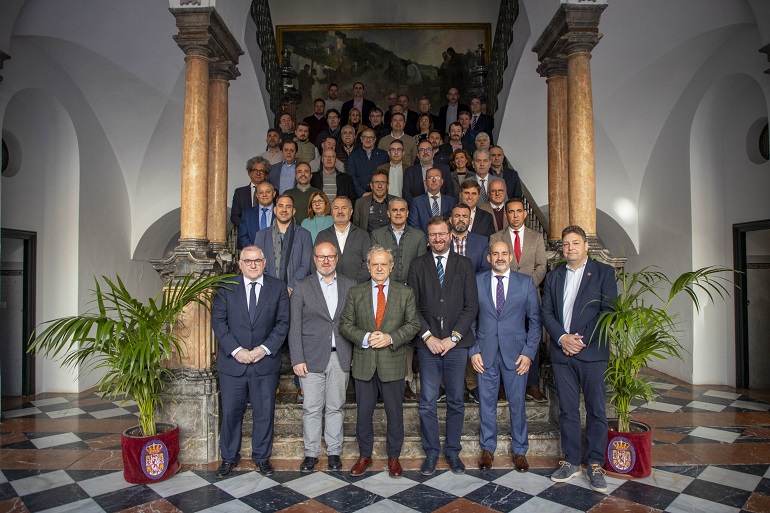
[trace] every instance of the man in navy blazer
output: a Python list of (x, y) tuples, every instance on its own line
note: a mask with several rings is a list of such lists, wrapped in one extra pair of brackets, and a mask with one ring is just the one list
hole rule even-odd
[(468, 206), (464, 204), (458, 204), (453, 207), (450, 218), (450, 225), (452, 229), (451, 235), (450, 246), (451, 251), (457, 253), (470, 259), (473, 265), (474, 273), (477, 273), (489, 270), (490, 266), (489, 262), (487, 258), (489, 246), (487, 237), (472, 233), (468, 229), (468, 225), (470, 221), (470, 210)]
[(389, 157), (388, 152), (375, 147), (376, 136), (374, 130), (367, 128), (361, 134), (361, 146), (349, 154), (347, 166), (347, 172), (353, 179), (355, 186), (357, 198), (363, 197), (367, 192), (371, 192), (370, 183), (373, 172), (381, 165), (389, 162)]
[(480, 395), (480, 445), (482, 452), (478, 466), (483, 470), (491, 468), (497, 443), (497, 401), (500, 381), (503, 381), (509, 406), (513, 459), (515, 470), (525, 472), (530, 468), (525, 455), (528, 449), (528, 438), (525, 405), (525, 391), (528, 371), (541, 337), (540, 306), (534, 283), (531, 277), (510, 271), (510, 266), (513, 256), (507, 244), (501, 241), (491, 244), (488, 259), (492, 266), (492, 270), (476, 275), (479, 301), (479, 309), (476, 344), (469, 351), (470, 359), (478, 375)]
[(278, 194), (282, 194), (286, 191), (296, 186), (296, 157), (298, 146), (294, 140), (281, 141), (280, 147), (283, 157), (282, 161), (272, 166), (267, 181), (271, 183)]
[(212, 309), (212, 327), (218, 341), (217, 369), (219, 373), (222, 416), (220, 443), (222, 463), (215, 473), (220, 479), (229, 475), (240, 459), (243, 417), (247, 401), (251, 403), (253, 412), (252, 457), (262, 475), (270, 476), (275, 472), (269, 460), (272, 451), (275, 399), (281, 364), (281, 347), (286, 339), (289, 327), (290, 305), (285, 283), (264, 273), (265, 259), (261, 248), (248, 246), (241, 251), (239, 265), (242, 273), (229, 288), (221, 288), (214, 297)]
[(427, 140), (423, 140), (418, 146), (418, 163), (413, 165), (411, 162), (405, 162), (405, 166), (410, 166), (405, 169), (403, 179), (402, 196), (411, 207), (413, 200), (426, 192), (427, 188), (424, 182), (426, 171), (434, 168), (441, 171), (443, 181), (440, 189), (442, 194), (449, 196), (455, 196), (454, 186), (451, 176), (451, 171), (447, 165), (439, 163), (434, 160), (434, 152), (432, 144)]
[(262, 182), (256, 187), (258, 204), (255, 207), (244, 210), (238, 229), (238, 249), (255, 244), (256, 233), (260, 230), (271, 226), (274, 216), (274, 208), (275, 191), (272, 185), (268, 182)]
[(492, 134), (494, 127), (494, 119), (492, 116), (482, 113), (482, 100), (477, 96), (471, 98), (470, 103), (470, 112), (471, 116), (470, 121), (470, 130), (476, 133), (484, 132), (488, 134), (490, 139), (490, 143), (493, 144)]
[(455, 198), (441, 193), (441, 187), (443, 183), (443, 179), (441, 170), (436, 168), (431, 168), (426, 172), (425, 185), (427, 192), (415, 198), (410, 208), (407, 221), (408, 225), (421, 230), (427, 234), (426, 228), (429, 220), (436, 215), (446, 216), (457, 203)]
[(611, 300), (617, 299), (617, 288), (614, 269), (610, 266), (588, 258), (588, 245), (584, 230), (578, 226), (569, 226), (562, 231), (562, 250), (567, 263), (546, 275), (542, 308), (543, 325), (551, 337), (550, 351), (560, 411), (561, 448), (565, 455), (560, 467), (550, 478), (556, 482), (565, 482), (581, 473), (582, 447), (579, 407), (581, 390), (584, 397), (586, 410), (586, 472), (591, 488), (604, 493), (607, 487), (602, 468), (604, 464), (607, 439), (606, 400), (606, 384), (604, 374), (608, 365), (609, 349), (606, 341), (600, 338), (595, 326), (602, 313), (611, 310)]

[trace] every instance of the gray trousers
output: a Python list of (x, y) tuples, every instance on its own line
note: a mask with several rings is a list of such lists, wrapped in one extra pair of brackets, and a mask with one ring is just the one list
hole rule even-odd
[(349, 376), (349, 372), (344, 372), (339, 363), (336, 352), (332, 351), (326, 369), (321, 373), (308, 373), (305, 378), (300, 378), (301, 386), (304, 394), (303, 407), (303, 437), (306, 457), (319, 457), (321, 450), (322, 425), (327, 448), (327, 455), (340, 455), (342, 450), (344, 412), (342, 408), (345, 402)]

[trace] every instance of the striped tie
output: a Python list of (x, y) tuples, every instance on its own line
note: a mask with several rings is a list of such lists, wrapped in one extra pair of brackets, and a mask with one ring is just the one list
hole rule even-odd
[(441, 286), (442, 285), (443, 287), (444, 273), (444, 268), (441, 261), (444, 257), (442, 256), (436, 256), (437, 262), (437, 268), (438, 278)]
[(432, 201), (433, 201), (431, 209), (432, 216), (438, 216), (440, 215), (440, 211), (438, 203), (438, 196), (432, 196)]

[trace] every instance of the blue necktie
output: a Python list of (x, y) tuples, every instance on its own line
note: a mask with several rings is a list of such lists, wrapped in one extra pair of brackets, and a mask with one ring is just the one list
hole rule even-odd
[(268, 209), (264, 207), (261, 209), (260, 226), (260, 230), (265, 229), (267, 226), (267, 218), (266, 213)]
[(496, 289), (496, 310), (499, 316), (501, 314), (505, 301), (503, 281), (504, 276), (495, 276), (498, 281)]
[(259, 284), (256, 282), (251, 282), (251, 286), (249, 302), (249, 309), (248, 307), (250, 319), (253, 324), (257, 316), (257, 312), (256, 305), (257, 301), (256, 294), (256, 286)]
[(444, 274), (444, 268), (441, 261), (444, 257), (442, 256), (437, 256), (437, 271), (440, 284), (441, 285), (443, 286)]
[(437, 196), (432, 196), (432, 200), (433, 202), (431, 210), (432, 216), (436, 216), (440, 215), (440, 211), (437, 199), (439, 197)]

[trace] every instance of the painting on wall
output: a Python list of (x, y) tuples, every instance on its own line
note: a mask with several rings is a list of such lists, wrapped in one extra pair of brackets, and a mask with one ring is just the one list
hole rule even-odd
[(303, 99), (299, 110), (307, 115), (312, 111), (312, 98), (325, 98), (328, 84), (336, 83), (340, 90), (340, 100), (351, 99), (353, 82), (360, 81), (366, 86), (365, 96), (384, 109), (388, 107), (386, 96), (393, 91), (410, 95), (410, 108), (415, 109), (419, 97), (428, 96), (435, 112), (446, 100), (446, 91), (451, 87), (457, 87), (464, 95), (470, 84), (470, 72), (477, 62), (476, 50), (481, 43), (489, 52), (491, 37), (491, 24), (373, 24), (369, 25), (328, 25), (276, 26), (276, 34), (279, 56), (287, 46), (292, 52), (291, 65), (299, 73), (297, 85)]

